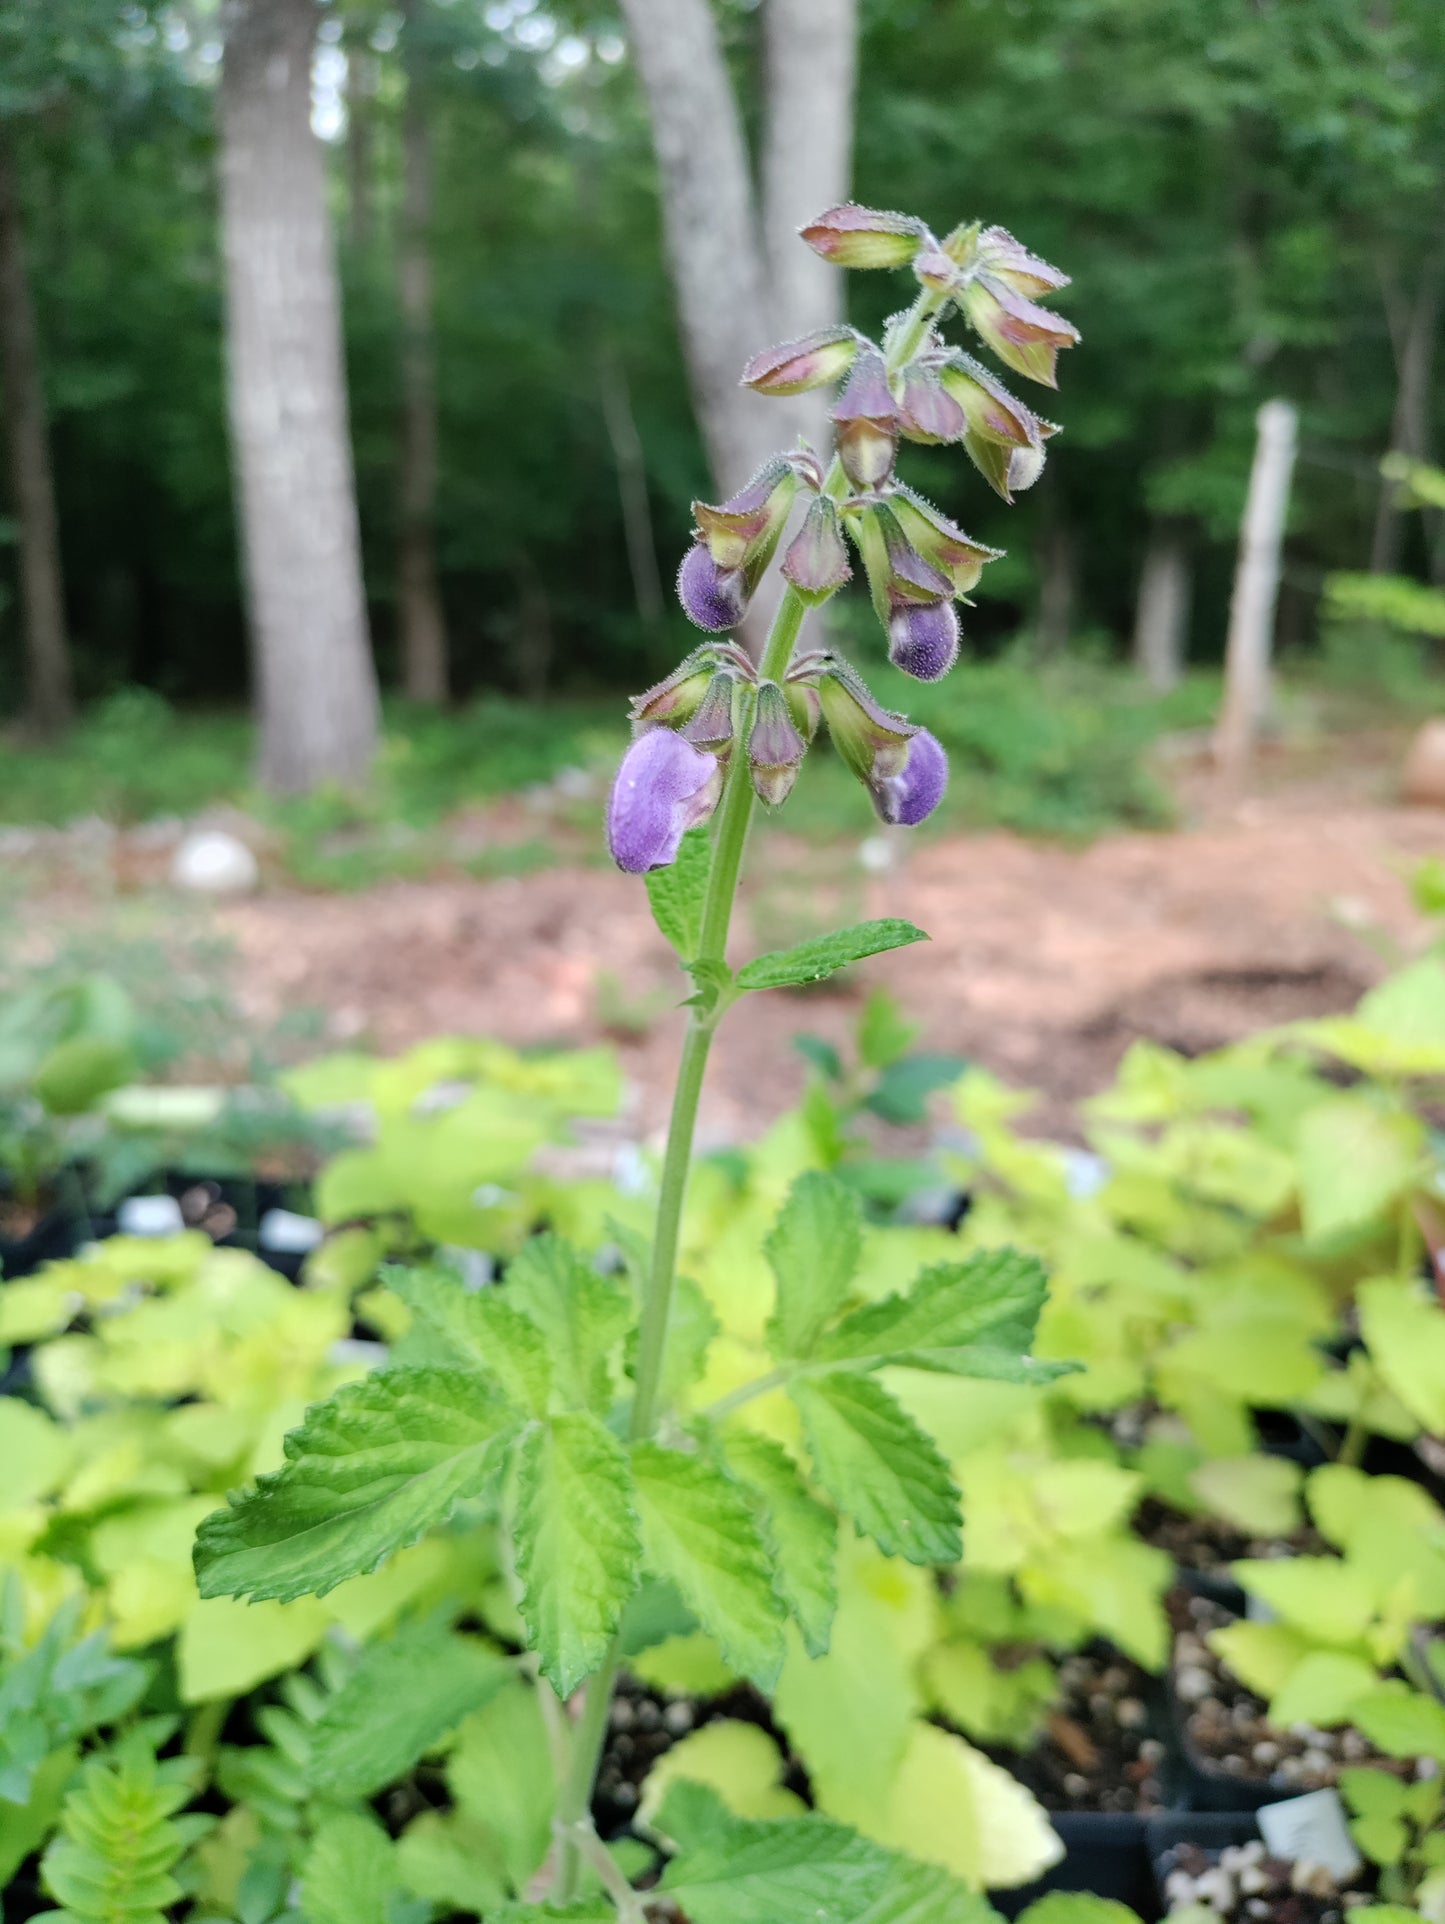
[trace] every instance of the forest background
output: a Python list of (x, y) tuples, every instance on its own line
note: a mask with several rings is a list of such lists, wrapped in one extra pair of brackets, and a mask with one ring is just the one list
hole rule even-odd
[[(255, 235), (235, 198), (222, 236), (224, 158), (246, 140), (286, 161), (285, 100), (246, 120), (246, 49), (300, 31), (335, 255), (365, 604), (343, 582), (273, 582), (299, 628), (273, 655), (272, 712), (324, 707), (346, 648), (414, 701), (507, 694), (533, 704), (643, 687), (677, 657), (682, 622), (668, 591), (691, 497), (737, 482), (749, 449), (711, 370), (828, 312), (841, 290), (789, 286), (779, 244), (809, 212), (812, 186), (917, 211), (941, 228), (983, 207), (1073, 274), (1067, 309), (1088, 343), (1053, 411), (1067, 434), (1011, 522), (940, 449), (935, 496), (982, 540), (1009, 547), (967, 629), (974, 654), (1127, 656), (1148, 583), (1195, 660), (1218, 660), (1258, 404), (1282, 394), (1301, 409), (1301, 442), (1277, 627), (1283, 652), (1314, 647), (1321, 582), (1338, 568), (1445, 577), (1445, 513), (1407, 513), (1378, 466), (1387, 447), (1428, 459), (1441, 410), (1433, 373), (1445, 276), (1445, 16), (1434, 0), (858, 0), (715, 1), (355, 0), (170, 0), (4, 0), (0, 7), (0, 305), (12, 498), (0, 531), (0, 715), (63, 730), (74, 706), (137, 687), (181, 705), (240, 706), (252, 685), (226, 394), (228, 314), (232, 416), (267, 399), (236, 390), (276, 375), (240, 338)], [(374, 740), (363, 686), (345, 744), (317, 736), (262, 750), (274, 787), (364, 772)], [(318, 337), (327, 333), (325, 290), (290, 288)], [(264, 542), (252, 555), (251, 603), (264, 627), (268, 565)], [(36, 544), (50, 544), (57, 592), (36, 601)], [(854, 275), (859, 307), (888, 296)], [(732, 339), (705, 338), (724, 307)]]

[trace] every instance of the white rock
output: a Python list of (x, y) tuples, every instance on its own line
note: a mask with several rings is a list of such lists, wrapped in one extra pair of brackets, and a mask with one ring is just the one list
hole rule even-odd
[(171, 882), (177, 887), (194, 891), (218, 894), (238, 894), (253, 891), (259, 883), (259, 865), (251, 849), (236, 836), (220, 829), (190, 832), (180, 843), (171, 866)]

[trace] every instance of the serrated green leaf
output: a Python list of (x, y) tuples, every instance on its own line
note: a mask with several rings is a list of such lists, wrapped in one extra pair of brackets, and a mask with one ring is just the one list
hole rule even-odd
[(609, 1359), (631, 1323), (631, 1306), (627, 1290), (618, 1282), (600, 1275), (563, 1239), (549, 1232), (529, 1239), (507, 1269), (503, 1286), (507, 1304), (526, 1315), (541, 1331), (551, 1362), (556, 1407), (605, 1414), (614, 1397), (614, 1382)]
[(1368, 1815), (1354, 1819), (1350, 1825), (1350, 1832), (1360, 1849), (1374, 1862), (1382, 1866), (1390, 1866), (1398, 1863), (1404, 1855), (1408, 1840), (1407, 1828), (1399, 1818), (1381, 1815)]
[(859, 1373), (842, 1370), (796, 1380), (789, 1389), (800, 1413), (819, 1483), (834, 1503), (886, 1552), (923, 1564), (953, 1563), (961, 1554), (958, 1492), (934, 1443), (875, 1380)]
[(774, 1683), (784, 1655), (784, 1609), (772, 1586), (767, 1555), (747, 1497), (738, 1486), (702, 1459), (644, 1441), (633, 1446), (633, 1470), (646, 1559), (654, 1573), (672, 1582), (704, 1628), (716, 1638), (730, 1667), (767, 1689)]
[(600, 1664), (636, 1583), (641, 1551), (627, 1455), (621, 1444), (592, 1415), (561, 1415), (527, 1432), (520, 1449), (515, 1532), (518, 1570), (523, 1587), (519, 1606), (544, 1675), (563, 1699)]
[(301, 1911), (308, 1924), (387, 1924), (387, 1897), (400, 1883), (394, 1845), (371, 1815), (348, 1811), (329, 1815), (319, 1824), (301, 1870)]
[(249, 1595), (256, 1600), (289, 1601), (307, 1594), (323, 1595), (347, 1578), (365, 1574), (446, 1518), (460, 1501), (484, 1497), (497, 1485), (516, 1419), (504, 1398), (473, 1373), (435, 1369), (400, 1369), (365, 1377), (309, 1411), (302, 1426), (285, 1438), (286, 1463), (202, 1521), (196, 1538), (195, 1565), (201, 1596)]
[(833, 1175), (811, 1170), (796, 1181), (763, 1247), (777, 1283), (776, 1306), (767, 1330), (772, 1353), (785, 1359), (809, 1355), (825, 1324), (845, 1298), (859, 1261), (862, 1219), (861, 1204), (855, 1192)]
[(1399, 1682), (1389, 1681), (1352, 1705), (1352, 1720), (1370, 1742), (1386, 1754), (1399, 1757), (1426, 1756), (1445, 1762), (1445, 1706)]
[(409, 1625), (365, 1650), (358, 1666), (329, 1700), (311, 1731), (310, 1782), (317, 1791), (345, 1800), (368, 1798), (401, 1776), (466, 1717), (489, 1700), (515, 1674), (512, 1662), (473, 1639), (460, 1636), (436, 1624)]
[(555, 1788), (551, 1754), (536, 1685), (516, 1678), (486, 1706), (465, 1721), (447, 1769), (447, 1783), (460, 1818), (484, 1840), (488, 1862), (495, 1864), (512, 1893), (523, 1893), (545, 1856), (552, 1836)]
[(674, 863), (648, 872), (644, 879), (655, 924), (685, 965), (696, 957), (701, 935), (702, 917), (711, 858), (711, 840), (707, 827), (692, 828), (683, 837)]
[(1409, 1787), (1392, 1774), (1379, 1767), (1347, 1767), (1339, 1773), (1338, 1788), (1354, 1815), (1365, 1817), (1399, 1817), (1405, 1808)]
[(764, 1536), (773, 1558), (775, 1584), (797, 1623), (810, 1657), (826, 1653), (837, 1597), (836, 1569), (837, 1525), (833, 1514), (809, 1495), (794, 1462), (780, 1444), (754, 1431), (736, 1428), (723, 1442), (729, 1468), (755, 1497)]
[(786, 950), (767, 953), (746, 964), (737, 974), (737, 988), (746, 991), (802, 985), (826, 978), (842, 968), (873, 955), (929, 939), (924, 932), (905, 920), (886, 918), (858, 924), (823, 937), (804, 942)]
[(1301, 1212), (1306, 1236), (1315, 1240), (1361, 1227), (1375, 1218), (1400, 1196), (1415, 1175), (1425, 1141), (1423, 1125), (1411, 1114), (1383, 1109), (1366, 1095), (1351, 1093), (1322, 1101), (1307, 1113), (1300, 1125), (1297, 1145), (1300, 1169)]
[(938, 1867), (914, 1862), (824, 1818), (810, 1817), (768, 1822), (732, 1818), (711, 1790), (685, 1781), (672, 1788), (658, 1816), (658, 1827), (684, 1844), (660, 1885), (695, 1924), (985, 1924), (994, 1916), (986, 1899)]
[(551, 1375), (546, 1339), (536, 1324), (494, 1287), (470, 1291), (457, 1276), (437, 1266), (414, 1269), (391, 1266), (383, 1272), (383, 1282), (444, 1341), (447, 1361), (480, 1369), (493, 1376), (508, 1398), (522, 1411), (538, 1416), (546, 1411)]
[(1073, 1366), (1037, 1363), (1027, 1355), (1047, 1292), (1047, 1278), (1038, 1258), (1008, 1248), (976, 1252), (961, 1263), (938, 1264), (923, 1271), (906, 1294), (896, 1295), (854, 1311), (822, 1342), (820, 1354), (828, 1360), (893, 1361), (946, 1372), (1014, 1382), (1046, 1381), (1066, 1372)]

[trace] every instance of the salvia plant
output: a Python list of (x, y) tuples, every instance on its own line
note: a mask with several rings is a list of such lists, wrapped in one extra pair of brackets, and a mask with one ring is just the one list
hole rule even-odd
[[(826, 1652), (835, 1605), (840, 1522), (891, 1555), (928, 1567), (960, 1555), (959, 1495), (937, 1446), (878, 1379), (887, 1365), (1022, 1383), (1049, 1381), (1070, 1366), (1028, 1356), (1046, 1285), (1037, 1261), (1000, 1249), (926, 1269), (906, 1291), (860, 1305), (854, 1293), (862, 1223), (856, 1194), (817, 1171), (798, 1180), (764, 1247), (776, 1290), (767, 1333), (772, 1367), (699, 1409), (692, 1397), (714, 1327), (704, 1298), (674, 1274), (697, 1108), (710, 1043), (725, 1009), (752, 990), (814, 981), (859, 958), (923, 938), (908, 922), (874, 921), (730, 968), (725, 952), (752, 804), (783, 801), (820, 719), (888, 823), (917, 824), (939, 803), (948, 770), (937, 741), (876, 702), (853, 667), (828, 648), (797, 650), (802, 622), (849, 578), (848, 541), (859, 551), (894, 662), (921, 680), (945, 674), (959, 649), (956, 608), (992, 555), (894, 476), (899, 441), (960, 442), (1005, 500), (1037, 477), (1050, 428), (939, 332), (954, 308), (1013, 369), (1046, 383), (1075, 330), (1037, 300), (1066, 282), (1000, 228), (964, 224), (940, 244), (919, 221), (846, 204), (804, 229), (806, 243), (845, 268), (911, 268), (919, 291), (877, 344), (842, 326), (758, 356), (743, 378), (763, 394), (787, 395), (840, 380), (832, 461), (804, 447), (778, 456), (728, 502), (696, 505), (697, 538), (678, 575), (683, 607), (713, 638), (633, 706), (637, 735), (619, 770), (608, 817), (611, 850), (623, 869), (646, 873), (654, 914), (694, 983), (652, 1238), (626, 1278), (600, 1271), (554, 1234), (526, 1240), (498, 1286), (470, 1289), (438, 1267), (387, 1272), (420, 1331), (384, 1367), (317, 1404), (285, 1442), (286, 1461), (201, 1524), (195, 1553), (201, 1595), (286, 1600), (329, 1592), (450, 1519), (500, 1521), (527, 1646), (520, 1667), (540, 1679), (556, 1754), (555, 1840), (537, 1902), (505, 1907), (506, 1919), (617, 1916), (638, 1924), (655, 1898), (696, 1923), (957, 1924), (979, 1917), (980, 1899), (941, 1866), (913, 1861), (818, 1816), (742, 1821), (698, 1783), (675, 1783), (649, 1821), (673, 1856), (655, 1891), (635, 1889), (591, 1824), (594, 1783), (626, 1640), (625, 1613), (664, 1586), (716, 1642), (730, 1670), (769, 1690), (790, 1648)], [(759, 663), (725, 635), (738, 625), (793, 520), (781, 566), (786, 585)], [(752, 1419), (775, 1392), (793, 1406), (775, 1435)]]

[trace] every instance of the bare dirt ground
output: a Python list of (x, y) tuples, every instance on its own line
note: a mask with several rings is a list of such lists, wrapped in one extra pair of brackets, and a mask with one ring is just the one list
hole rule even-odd
[[(1423, 855), (1445, 852), (1445, 812), (1401, 809), (1389, 801), (1396, 745), (1352, 741), (1347, 755), (1266, 764), (1246, 797), (1226, 794), (1201, 770), (1178, 775), (1184, 825), (1169, 834), (1116, 834), (1077, 850), (996, 833), (915, 843), (888, 874), (866, 876), (853, 849), (819, 858), (775, 835), (764, 848), (765, 879), (745, 906), (765, 947), (819, 932), (838, 916), (903, 915), (930, 932), (932, 942), (864, 964), (832, 992), (762, 994), (724, 1028), (704, 1101), (703, 1134), (711, 1144), (756, 1133), (801, 1091), (806, 1067), (790, 1041), (801, 1030), (843, 1041), (870, 986), (885, 983), (924, 1026), (924, 1047), (956, 1052), (1042, 1094), (1034, 1126), (1069, 1134), (1072, 1104), (1106, 1083), (1128, 1043), (1144, 1035), (1194, 1054), (1264, 1025), (1344, 1008), (1426, 933), (1409, 900), (1406, 875)], [(663, 1126), (681, 1028), (676, 969), (635, 879), (593, 868), (562, 868), (507, 880), (394, 883), (351, 897), (278, 890), (223, 909), (218, 918), (240, 950), (239, 984), (250, 1011), (264, 1020), (303, 1003), (329, 1010), (333, 1035), (393, 1050), (440, 1031), (487, 1032), (521, 1044), (579, 1045), (612, 1033), (629, 1079), (632, 1127), (648, 1136)]]

